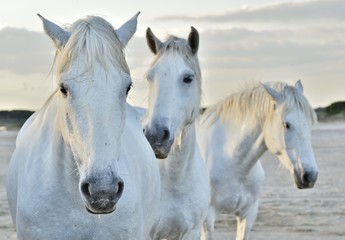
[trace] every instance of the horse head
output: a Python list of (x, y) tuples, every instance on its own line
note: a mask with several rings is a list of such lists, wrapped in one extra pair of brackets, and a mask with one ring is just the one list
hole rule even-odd
[(79, 175), (79, 188), (83, 202), (90, 213), (100, 214), (113, 212), (124, 190), (124, 183), (117, 170), (117, 165), (121, 158), (121, 138), (125, 124), (126, 110), (126, 98), (132, 82), (127, 64), (124, 56), (123, 49), (136, 30), (138, 13), (116, 31), (104, 18), (91, 16), (78, 20), (66, 30), (39, 15), (43, 22), (44, 30), (53, 41), (57, 49), (57, 72), (59, 88), (56, 92), (59, 106), (57, 114), (59, 118), (61, 132), (65, 142), (70, 147)]
[(143, 121), (145, 134), (153, 149), (157, 158), (166, 158), (170, 151), (173, 144), (178, 137), (184, 127), (194, 122), (195, 119), (199, 112), (201, 85), (201, 73), (197, 56), (199, 41), (199, 35), (196, 29), (191, 26), (191, 31), (187, 39), (178, 38), (174, 36), (170, 36), (165, 42), (161, 42), (153, 33), (150, 28), (147, 29), (146, 36), (148, 45), (151, 50), (156, 56), (151, 67), (148, 72), (147, 77), (149, 85), (149, 105)]
[(269, 150), (278, 157), (280, 161), (294, 176), (295, 185), (300, 189), (309, 188), (313, 187), (317, 179), (318, 171), (311, 143), (311, 126), (316, 120), (315, 112), (311, 107), (306, 99), (303, 95), (303, 87), (301, 82), (297, 81), (295, 86), (285, 86), (281, 92), (268, 85), (263, 84), (263, 86), (274, 101), (274, 109), (264, 124), (264, 136), (266, 144)]

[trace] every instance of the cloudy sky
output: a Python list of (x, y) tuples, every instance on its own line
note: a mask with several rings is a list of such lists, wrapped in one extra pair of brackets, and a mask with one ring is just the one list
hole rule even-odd
[(162, 41), (168, 33), (186, 38), (192, 25), (200, 32), (200, 46), (199, 55), (203, 76), (203, 104), (208, 105), (216, 102), (233, 92), (253, 82), (282, 81), (292, 84), (300, 78), (304, 84), (305, 94), (314, 107), (325, 106), (332, 102), (345, 99), (345, 0), (205, 0), (176, 0), (172, 1), (156, 0), (147, 1), (121, 0), (63, 0), (57, 1), (29, 0), (13, 0), (2, 3), (0, 13), (0, 109), (38, 109), (54, 89), (54, 76), (50, 72), (54, 56), (54, 48), (52, 42), (43, 32), (41, 22), (35, 13), (40, 13), (45, 17), (61, 25), (74, 22), (79, 18), (88, 15), (96, 15), (106, 17), (116, 28), (137, 12), (141, 11), (137, 33), (127, 47), (126, 54), (134, 82), (134, 88), (130, 95), (130, 103), (142, 106), (147, 105), (145, 74), (153, 57), (146, 45), (145, 30), (149, 26)]

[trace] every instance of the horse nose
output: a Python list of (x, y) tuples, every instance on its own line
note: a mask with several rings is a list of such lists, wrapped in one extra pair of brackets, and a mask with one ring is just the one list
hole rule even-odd
[(113, 177), (112, 179), (92, 178), (87, 178), (82, 181), (80, 185), (80, 190), (85, 200), (86, 207), (89, 212), (98, 214), (105, 213), (110, 213), (114, 211), (116, 207), (116, 204), (120, 198), (123, 192), (124, 188), (124, 184), (123, 180), (119, 177)]
[(151, 129), (146, 128), (145, 127), (143, 131), (148, 140), (152, 143), (159, 144), (163, 144), (169, 140), (170, 138), (170, 132), (168, 128), (164, 126), (156, 126)]
[(167, 127), (163, 127), (160, 131), (160, 135), (159, 133), (161, 139), (161, 143), (162, 142), (168, 141), (170, 137), (170, 133), (168, 128)]
[(316, 181), (317, 179), (318, 173), (315, 171), (305, 171), (302, 175), (302, 180), (304, 184), (304, 185), (312, 187)]
[(153, 124), (153, 125), (145, 127), (144, 132), (145, 136), (153, 149), (156, 157), (160, 159), (163, 159), (167, 157), (170, 150), (174, 141), (173, 135), (171, 133), (168, 127), (160, 125), (161, 124)]

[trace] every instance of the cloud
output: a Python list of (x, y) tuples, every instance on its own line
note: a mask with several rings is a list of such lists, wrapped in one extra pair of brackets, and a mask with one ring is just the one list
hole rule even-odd
[(0, 30), (0, 70), (4, 70), (22, 74), (44, 72), (48, 74), (52, 64), (54, 56), (54, 50), (53, 45), (48, 37), (42, 33), (35, 32), (22, 29), (8, 27)]
[(177, 15), (173, 15), (155, 18), (154, 21), (189, 21), (212, 22), (285, 22), (292, 22), (308, 20), (326, 20), (324, 19), (332, 20), (345, 20), (345, 1), (341, 0), (314, 0), (316, 1), (291, 2), (269, 5), (257, 8), (246, 8), (218, 15), (206, 15), (197, 17)]
[[(293, 84), (300, 78), (304, 84), (308, 98), (314, 106), (324, 106), (335, 100), (343, 99), (343, 94), (341, 90), (342, 82), (345, 75), (345, 27), (334, 28), (314, 27), (308, 27), (301, 29), (276, 29), (260, 31), (256, 31), (245, 28), (206, 30), (200, 31), (200, 42), (199, 55), (203, 76), (204, 105), (208, 105), (223, 98), (247, 83), (259, 81), (283, 81)], [(154, 57), (146, 45), (145, 39), (141, 37), (132, 40), (128, 49), (129, 60), (135, 88), (131, 92), (134, 104), (147, 105), (145, 73)]]
[(248, 82), (259, 81), (283, 81), (292, 84), (298, 79), (302, 79), (306, 90), (306, 95), (313, 106), (324, 106), (333, 101), (345, 99), (338, 86), (342, 86), (345, 72), (345, 28), (326, 29), (322, 28), (305, 28), (307, 29), (254, 31), (245, 29), (202, 31), (200, 45), (200, 53), (203, 75), (204, 90), (206, 98), (205, 105), (220, 100)]
[(53, 90), (53, 76), (49, 74), (53, 62), (55, 50), (51, 41), (45, 34), (24, 29), (6, 27), (0, 30), (0, 79), (2, 86), (0, 89), (0, 109), (37, 109), (42, 105)]
[[(308, 98), (314, 106), (324, 106), (335, 100), (344, 100), (343, 79), (345, 75), (345, 27), (332, 25), (328, 27), (311, 26), (295, 29), (288, 29), (252, 30), (245, 28), (221, 29), (203, 29), (200, 33), (200, 46), (199, 55), (203, 76), (204, 104), (208, 105), (217, 101), (228, 95), (246, 82), (259, 81), (284, 81), (292, 84), (298, 79), (302, 79)], [(0, 108), (4, 108), (9, 100), (13, 101), (18, 98), (17, 105), (13, 105), (13, 109), (27, 107), (31, 109), (37, 108), (41, 105), (52, 90), (53, 77), (47, 77), (53, 61), (54, 48), (49, 38), (42, 33), (32, 32), (22, 29), (7, 28), (0, 31), (0, 77), (9, 87), (0, 88), (0, 103), (6, 103)], [(130, 102), (137, 105), (145, 106), (147, 102), (147, 86), (145, 75), (154, 57), (147, 47), (145, 38), (135, 36), (129, 43), (126, 53), (134, 84), (133, 89), (130, 93)], [(185, 32), (176, 35), (186, 37)], [(19, 95), (22, 99), (19, 103)]]
[(203, 32), (201, 38), (201, 45), (206, 47), (201, 49), (203, 58), (205, 58), (208, 67), (214, 67), (222, 65), (228, 68), (263, 68), (282, 67), (308, 65), (321, 62), (340, 61), (345, 60), (345, 29), (339, 29), (330, 30), (320, 29), (286, 30), (277, 30), (253, 31), (246, 29), (219, 30), (207, 31)]

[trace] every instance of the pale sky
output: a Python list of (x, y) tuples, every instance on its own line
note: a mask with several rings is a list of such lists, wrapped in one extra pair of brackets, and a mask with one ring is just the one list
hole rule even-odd
[(126, 54), (134, 83), (134, 87), (130, 94), (129, 102), (135, 105), (147, 106), (147, 85), (145, 76), (153, 57), (146, 45), (145, 32), (147, 27), (151, 27), (156, 36), (163, 41), (168, 33), (181, 37), (187, 37), (192, 25), (200, 32), (199, 58), (203, 75), (203, 106), (215, 103), (237, 90), (253, 82), (283, 81), (293, 85), (300, 78), (304, 86), (306, 97), (314, 107), (325, 106), (335, 101), (345, 100), (345, 0), (213, 0), (182, 0), (166, 1), (162, 0), (140, 1), (128, 0), (124, 1), (110, 0), (62, 0), (58, 1), (36, 0), (13, 0), (2, 3), (0, 13), (0, 109), (39, 109), (54, 89), (54, 76), (50, 72), (54, 56), (54, 47), (49, 37), (43, 33), (42, 24), (35, 13), (39, 13), (57, 24), (69, 24), (86, 15), (96, 15), (104, 17), (116, 28), (140, 10), (138, 31), (127, 47)]

